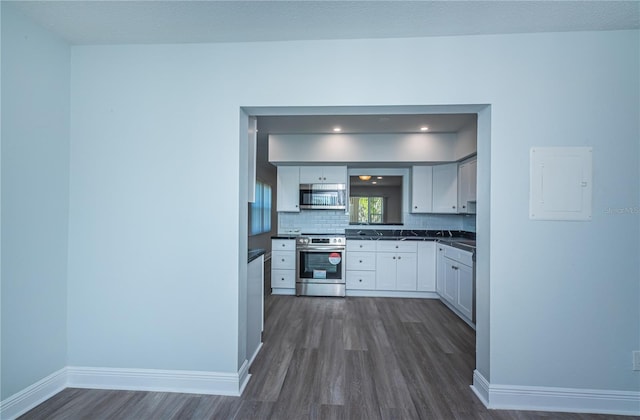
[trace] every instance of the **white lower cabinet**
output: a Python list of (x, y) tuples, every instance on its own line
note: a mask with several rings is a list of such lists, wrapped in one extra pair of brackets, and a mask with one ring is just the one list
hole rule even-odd
[(271, 268), (271, 286), (273, 294), (295, 294), (295, 280), (296, 274), (295, 270), (296, 266), (295, 239), (272, 239), (272, 245)]
[(348, 240), (346, 244), (346, 290), (375, 290), (376, 270), (376, 242), (369, 240)]
[(417, 291), (436, 292), (436, 242), (432, 241), (423, 241), (417, 243)]
[(356, 290), (374, 290), (376, 285), (375, 282), (376, 278), (375, 271), (365, 271), (349, 270), (346, 274), (346, 287), (348, 291), (349, 289)]
[(458, 314), (469, 322), (473, 321), (473, 302), (474, 298), (473, 281), (473, 267), (472, 254), (446, 245), (438, 244), (437, 259), (437, 291), (441, 298), (449, 304)]
[(459, 263), (457, 270), (458, 280), (458, 291), (456, 305), (460, 312), (470, 320), (474, 319), (473, 318), (473, 273), (472, 268)]
[(417, 291), (417, 243), (414, 241), (377, 241), (376, 268), (376, 290)]
[(433, 298), (437, 297), (436, 292), (438, 243), (433, 241), (399, 240), (347, 240), (346, 251), (346, 284), (347, 294), (352, 291), (354, 296), (422, 297)]

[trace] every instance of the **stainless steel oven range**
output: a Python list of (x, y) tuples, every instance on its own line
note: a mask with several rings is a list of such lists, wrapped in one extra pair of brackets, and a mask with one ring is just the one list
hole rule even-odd
[(346, 241), (345, 236), (333, 234), (332, 235), (304, 234), (296, 239), (297, 262), (296, 267), (296, 296), (345, 296), (345, 249)]

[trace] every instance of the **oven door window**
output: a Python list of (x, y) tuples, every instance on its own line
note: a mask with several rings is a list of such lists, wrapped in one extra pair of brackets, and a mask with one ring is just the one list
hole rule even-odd
[(342, 277), (342, 272), (343, 256), (341, 251), (300, 251), (299, 256), (299, 277), (303, 279), (332, 280), (340, 280)]

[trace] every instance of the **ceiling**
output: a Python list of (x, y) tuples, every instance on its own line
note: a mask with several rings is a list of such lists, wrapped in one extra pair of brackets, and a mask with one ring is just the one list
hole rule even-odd
[(640, 27), (640, 1), (349, 1), (270, 1), (196, 1), (190, 0), (168, 1), (50, 1), (10, 1), (27, 16), (72, 44), (107, 44), (194, 43), (388, 38), (515, 33), (636, 29)]
[(428, 127), (427, 132), (457, 132), (463, 127), (474, 122), (476, 118), (476, 114), (400, 114), (386, 115), (326, 115), (278, 116), (258, 117), (258, 135), (275, 134), (312, 134), (335, 133), (334, 128), (339, 127), (341, 133), (417, 133), (424, 132), (421, 127)]

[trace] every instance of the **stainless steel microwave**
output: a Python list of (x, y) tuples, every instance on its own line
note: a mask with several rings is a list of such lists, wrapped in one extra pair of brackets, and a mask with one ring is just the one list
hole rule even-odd
[(303, 209), (346, 210), (346, 184), (300, 184), (299, 201), (299, 208)]

